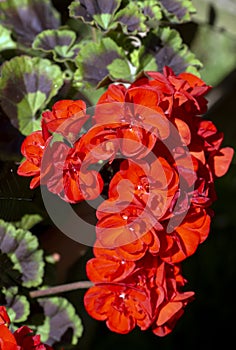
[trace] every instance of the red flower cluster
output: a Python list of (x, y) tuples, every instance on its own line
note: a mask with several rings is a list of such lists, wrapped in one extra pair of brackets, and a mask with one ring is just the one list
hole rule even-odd
[(40, 339), (40, 335), (34, 335), (32, 330), (26, 326), (22, 326), (13, 333), (9, 329), (10, 320), (8, 315), (4, 306), (0, 306), (0, 350), (54, 350), (49, 346), (41, 343)]
[[(234, 151), (229, 147), (221, 148), (223, 134), (218, 131), (212, 122), (203, 119), (199, 116), (206, 112), (207, 101), (204, 97), (210, 88), (203, 81), (191, 74), (185, 73), (176, 76), (170, 68), (166, 67), (163, 74), (155, 72), (146, 72), (144, 76), (136, 81), (127, 88), (121, 84), (112, 84), (98, 101), (91, 121), (93, 125), (86, 133), (84, 127), (89, 121), (83, 101), (62, 101), (54, 104), (52, 112), (44, 112), (42, 118), (42, 131), (38, 131), (27, 137), (22, 146), (22, 152), (26, 159), (19, 168), (18, 173), (25, 176), (35, 176), (31, 182), (31, 188), (36, 187), (40, 181), (52, 192), (71, 203), (95, 198), (107, 189), (107, 197), (97, 209), (96, 241), (94, 248), (95, 257), (87, 263), (87, 275), (95, 284), (85, 295), (85, 306), (90, 315), (99, 320), (105, 320), (111, 330), (120, 333), (127, 333), (137, 325), (143, 330), (151, 327), (155, 334), (162, 336), (170, 332), (194, 293), (180, 291), (187, 281), (181, 276), (179, 263), (194, 253), (198, 246), (208, 237), (212, 212), (210, 206), (216, 198), (214, 183), (216, 178), (227, 173)], [(94, 170), (95, 166), (101, 162), (104, 166), (102, 171)], [(119, 158), (119, 170), (114, 165), (115, 158)], [(106, 161), (110, 165), (105, 167)], [(104, 167), (107, 171), (104, 175)]]
[[(76, 101), (64, 100), (56, 103), (53, 107), (52, 111), (47, 111), (42, 114), (42, 130), (34, 132), (25, 138), (21, 150), (26, 159), (18, 168), (18, 174), (24, 176), (33, 176), (29, 187), (33, 189), (41, 183), (47, 185), (49, 191), (58, 195), (66, 201), (73, 203), (86, 199), (90, 200), (95, 198), (100, 194), (103, 184), (100, 174), (93, 170), (87, 169), (91, 161), (86, 160), (86, 148), (82, 148), (76, 140), (89, 116), (86, 115), (86, 104), (82, 101)], [(54, 139), (55, 132), (62, 138)], [(67, 140), (66, 144), (63, 137)], [(42, 158), (44, 161), (42, 165)]]

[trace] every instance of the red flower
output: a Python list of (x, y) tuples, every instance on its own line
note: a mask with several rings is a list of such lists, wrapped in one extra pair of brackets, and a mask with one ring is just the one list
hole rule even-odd
[(135, 262), (129, 260), (125, 260), (122, 255), (119, 256), (117, 251), (113, 249), (105, 249), (97, 242), (94, 248), (94, 254), (96, 258), (90, 259), (87, 263), (86, 269), (89, 279), (95, 282), (100, 282), (101, 280), (107, 283), (111, 282), (115, 282), (124, 279), (130, 275), (134, 270), (136, 266)]
[[(150, 152), (159, 136), (162, 140), (169, 136), (169, 124), (164, 115), (163, 110), (158, 106), (159, 96), (155, 91), (140, 88), (126, 89), (121, 85), (113, 87), (110, 87), (105, 94), (101, 96), (96, 107), (94, 119), (97, 125), (103, 125), (117, 130), (117, 134), (116, 137), (121, 139), (121, 151), (125, 156), (142, 158)], [(144, 146), (141, 153), (140, 146), (142, 145)]]
[(160, 243), (157, 234), (153, 227), (154, 223), (160, 229), (161, 225), (154, 221), (154, 217), (149, 216), (148, 218), (142, 217), (144, 209), (143, 207), (138, 207), (134, 205), (130, 205), (125, 209), (119, 206), (119, 203), (115, 202), (114, 207), (120, 212), (116, 214), (99, 214), (99, 221), (96, 229), (97, 237), (99, 242), (98, 246), (101, 245), (107, 248), (114, 248), (121, 257), (128, 260), (137, 260), (144, 256), (147, 250), (154, 254), (158, 253), (160, 247)]
[(180, 265), (171, 265), (165, 264), (165, 280), (164, 284), (165, 294), (165, 299), (161, 305), (159, 306), (155, 321), (153, 322), (152, 329), (155, 334), (160, 336), (164, 336), (168, 334), (172, 331), (174, 327), (179, 318), (183, 315), (184, 309), (189, 302), (193, 300), (194, 292), (181, 292), (181, 288), (185, 285), (187, 281), (183, 278), (181, 274)]
[(14, 335), (18, 346), (20, 346), (20, 349), (29, 350), (54, 350), (49, 346), (47, 345), (42, 343), (40, 339), (40, 335), (34, 335), (32, 330), (26, 326), (22, 326), (14, 332)]
[(152, 310), (147, 294), (143, 291), (136, 288), (130, 288), (125, 285), (117, 285), (107, 284), (105, 285), (100, 285), (90, 288), (87, 292), (84, 299), (86, 310), (91, 316), (98, 320), (106, 320), (106, 323), (109, 329), (117, 333), (126, 334), (135, 328), (136, 324), (143, 330), (148, 328), (151, 323), (151, 319), (149, 316)]
[[(161, 252), (161, 258), (166, 261), (175, 263), (183, 260), (192, 255), (196, 250), (199, 244), (203, 242), (207, 237), (209, 233), (211, 217), (206, 210), (201, 208), (197, 208), (192, 206), (182, 222), (176, 226), (173, 232), (166, 235), (164, 233), (160, 235), (162, 251)], [(174, 219), (172, 223), (174, 226)], [(178, 216), (176, 219), (178, 220)]]
[[(98, 101), (98, 104), (116, 102), (124, 102), (125, 96), (125, 94), (127, 90), (124, 85), (120, 84), (114, 85), (116, 84), (112, 84), (108, 86), (107, 91), (102, 94)], [(108, 121), (107, 119), (106, 122)]]
[(176, 324), (179, 318), (183, 315), (185, 306), (193, 299), (194, 292), (186, 292), (180, 294), (178, 293), (170, 300), (162, 305), (158, 314), (157, 320), (156, 320), (152, 330), (154, 334), (155, 334), (159, 336), (164, 336), (168, 334), (172, 331)]
[[(112, 255), (101, 248), (99, 257), (92, 259), (92, 263), (88, 262), (87, 270), (89, 277), (97, 284), (85, 294), (85, 306), (89, 314), (97, 320), (105, 320), (108, 327), (113, 331), (124, 334), (129, 332), (137, 325), (143, 330), (152, 326), (154, 333), (160, 332), (161, 327), (162, 333), (166, 333), (172, 330), (172, 318), (178, 311), (182, 310), (191, 299), (194, 293), (190, 292), (181, 293), (180, 289), (186, 282), (181, 276), (178, 268), (161, 262), (158, 258), (154, 258), (148, 255), (137, 263), (135, 269), (127, 269), (123, 281), (121, 274), (117, 280), (117, 273), (119, 274), (120, 267), (114, 268), (114, 259)], [(102, 264), (103, 268), (95, 272), (94, 267), (94, 260), (98, 267), (100, 261), (104, 262), (103, 257), (103, 253), (107, 260), (106, 264)], [(124, 261), (123, 266), (128, 263)], [(98, 250), (94, 253), (98, 254)]]
[(49, 191), (58, 195), (67, 202), (75, 203), (85, 199), (90, 200), (94, 199), (101, 193), (103, 185), (103, 181), (100, 174), (94, 170), (89, 170), (88, 167), (90, 164), (86, 159), (86, 153), (78, 147), (78, 143), (75, 143), (72, 149), (63, 142), (56, 141), (51, 144), (49, 144), (45, 150), (43, 161), (43, 166), (41, 171), (42, 183), (47, 185)]
[(109, 123), (111, 124), (97, 125), (90, 129), (87, 133), (83, 135), (79, 141), (80, 147), (87, 150), (86, 153), (99, 160), (113, 160), (118, 152), (120, 151), (123, 156), (128, 157), (135, 157), (136, 159), (140, 159), (146, 156), (152, 149), (156, 140), (156, 136), (142, 127), (136, 126), (132, 126), (128, 123)]
[(178, 188), (179, 180), (176, 172), (174, 168), (170, 166), (164, 158), (159, 157), (152, 160), (150, 159), (148, 163), (143, 161), (136, 162), (129, 160), (122, 162), (120, 166), (120, 171), (115, 174), (110, 183), (109, 190), (109, 198), (117, 199), (129, 202), (138, 203), (148, 207), (151, 212), (158, 220), (164, 216), (170, 205)]
[[(157, 266), (157, 260), (156, 263), (145, 266), (139, 265), (134, 271), (130, 270), (130, 275), (119, 282), (113, 283), (112, 278), (110, 283), (106, 283), (109, 273), (109, 268), (110, 264), (108, 264), (106, 274), (103, 271), (100, 276), (100, 283), (98, 282), (99, 274), (95, 274), (96, 285), (88, 290), (84, 299), (86, 309), (91, 316), (98, 320), (106, 320), (107, 327), (111, 330), (123, 334), (130, 332), (137, 324), (142, 330), (144, 330), (151, 326), (156, 313), (156, 309), (162, 302), (164, 298), (163, 288), (161, 286), (157, 287), (155, 284), (154, 277), (158, 268), (162, 270), (162, 266)], [(88, 266), (92, 279), (94, 275), (92, 269), (92, 265), (89, 264)], [(112, 260), (112, 257), (107, 257), (108, 261)], [(111, 275), (114, 273), (112, 268)], [(104, 265), (104, 270), (106, 269)]]
[(22, 176), (33, 176), (33, 179), (31, 180), (30, 187), (32, 189), (36, 188), (40, 183), (40, 171), (41, 163), (44, 151), (47, 143), (44, 138), (41, 131), (36, 131), (31, 134), (27, 136), (23, 142), (21, 147), (21, 151), (23, 155), (26, 159), (18, 168), (17, 173)]
[(4, 325), (8, 326), (10, 324), (10, 320), (5, 307), (4, 306), (0, 306), (0, 325)]
[(72, 101), (74, 100), (62, 100), (55, 103), (52, 108), (52, 111), (46, 111), (42, 113), (42, 124), (43, 134), (47, 137), (51, 135), (51, 133), (56, 132), (61, 134), (72, 142), (76, 141), (76, 136), (77, 138), (79, 133), (84, 123), (88, 120), (89, 116), (86, 113), (86, 105), (84, 101), (80, 100)]
[(40, 339), (40, 335), (34, 335), (32, 330), (26, 326), (23, 326), (19, 328), (12, 334), (10, 330), (6, 327), (10, 324), (10, 320), (8, 315), (4, 306), (0, 306), (0, 350), (54, 350), (50, 346), (43, 344)]
[[(136, 81), (127, 88), (120, 84), (110, 85), (107, 90), (100, 98), (96, 106), (93, 127), (81, 135), (82, 127), (87, 120), (84, 102), (64, 100), (55, 104), (51, 111), (44, 112), (42, 120), (42, 133), (39, 131), (27, 137), (22, 146), (22, 152), (26, 159), (19, 168), (18, 173), (25, 176), (35, 176), (31, 182), (31, 188), (37, 187), (41, 176), (41, 183), (47, 185), (48, 189), (68, 202), (75, 203), (85, 199), (95, 199), (101, 192), (105, 183), (103, 194), (108, 197), (97, 209), (96, 239), (94, 250), (95, 257), (87, 263), (88, 278), (96, 284), (85, 295), (85, 306), (90, 315), (99, 320), (104, 320), (112, 331), (125, 334), (137, 326), (144, 330), (151, 327), (155, 334), (162, 336), (170, 332), (193, 296), (194, 292), (181, 292), (186, 282), (180, 272), (179, 262), (194, 254), (197, 248), (208, 236), (212, 213), (209, 207), (216, 198), (214, 184), (215, 178), (225, 174), (233, 157), (233, 151), (230, 147), (221, 148), (223, 134), (217, 130), (214, 124), (199, 117), (206, 109), (207, 103), (205, 96), (210, 88), (200, 79), (189, 73), (183, 73), (176, 76), (170, 68), (165, 67), (163, 74), (156, 72), (146, 72), (144, 77)], [(27, 339), (32, 343), (23, 346), (40, 345), (39, 337), (30, 334)], [(27, 327), (19, 331), (22, 342), (27, 340), (24, 336), (31, 332)], [(55, 131), (68, 140), (63, 142), (51, 137)], [(93, 169), (102, 165), (100, 172)], [(114, 161), (117, 156), (122, 159)]]
[(19, 348), (17, 345), (15, 338), (8, 328), (8, 327), (3, 324), (1, 324), (0, 327), (0, 350), (19, 350)]
[(165, 67), (162, 74), (158, 72), (146, 72), (147, 77), (152, 79), (142, 79), (136, 81), (132, 86), (144, 86), (145, 88), (154, 90), (159, 93), (159, 97), (160, 101), (159, 105), (165, 112), (168, 117), (176, 117), (184, 115), (197, 115), (205, 113), (206, 111), (207, 102), (204, 96), (211, 88), (205, 84), (205, 82), (190, 73), (182, 73), (177, 76), (174, 73), (169, 67)]

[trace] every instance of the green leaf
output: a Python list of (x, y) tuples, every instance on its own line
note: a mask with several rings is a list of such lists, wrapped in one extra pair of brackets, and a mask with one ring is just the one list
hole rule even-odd
[(144, 23), (146, 19), (145, 14), (144, 16), (141, 10), (140, 12), (140, 9), (135, 3), (131, 2), (123, 9), (118, 12), (117, 13), (114, 18), (114, 22), (120, 23), (121, 25), (122, 31), (126, 34), (134, 34), (138, 32), (144, 32), (146, 28), (145, 24)]
[(7, 289), (5, 288), (4, 287), (2, 291), (5, 296), (6, 301), (6, 305), (5, 305), (12, 324), (26, 321), (30, 313), (30, 305), (26, 297), (26, 296), (18, 294), (18, 288), (16, 287), (12, 287)]
[(33, 48), (40, 51), (53, 53), (53, 57), (55, 61), (59, 62), (63, 62), (69, 60), (73, 61), (77, 55), (79, 50), (79, 44), (74, 45), (76, 38), (76, 33), (70, 30), (46, 30), (41, 33), (37, 35), (32, 45)]
[(114, 80), (120, 80), (122, 76), (123, 78), (123, 80), (129, 80), (130, 78), (130, 69), (128, 63), (124, 59), (120, 59), (116, 58), (112, 63), (107, 66), (109, 73), (110, 77)]
[(38, 327), (37, 331), (41, 336), (41, 341), (47, 343), (48, 345), (52, 345), (56, 342), (59, 342), (64, 334), (70, 329), (72, 330), (73, 334), (70, 341), (72, 345), (77, 345), (78, 339), (82, 336), (83, 328), (81, 321), (76, 312), (73, 306), (65, 299), (61, 297), (53, 297), (51, 298), (42, 298), (38, 300), (41, 307), (43, 307), (45, 318), (44, 324)]
[(146, 70), (147, 71), (153, 71), (157, 70), (157, 65), (154, 57), (150, 54), (145, 52), (145, 48), (142, 46), (141, 48), (134, 50), (131, 54), (131, 62), (136, 68), (136, 75), (137, 75), (141, 72)]
[(146, 18), (146, 20), (145, 24), (149, 26), (147, 27), (153, 28), (157, 28), (158, 25), (159, 27), (159, 22), (161, 19), (163, 15), (162, 16), (162, 11), (160, 5), (160, 1), (156, 0), (143, 0), (145, 1), (139, 0), (137, 3), (137, 4), (140, 8), (143, 14)]
[[(76, 72), (75, 79), (75, 84), (82, 83), (87, 87), (92, 86), (97, 86), (102, 81), (107, 78), (112, 80), (112, 76), (110, 76), (110, 72), (109, 67), (115, 71), (116, 79), (121, 78), (119, 79), (123, 80), (129, 77), (124, 75), (124, 73), (117, 71), (117, 66), (115, 70), (114, 66), (109, 66), (117, 59), (119, 59), (126, 62), (126, 70), (128, 73), (127, 66), (127, 62), (124, 51), (110, 38), (106, 38), (101, 40), (99, 44), (96, 44), (92, 42), (87, 43), (84, 47), (82, 47), (76, 59), (76, 64), (78, 68)], [(123, 61), (122, 64), (124, 66)]]
[(30, 47), (36, 35), (46, 29), (55, 29), (59, 27), (60, 23), (59, 16), (58, 12), (54, 9), (50, 0), (8, 0), (0, 2), (0, 23), (4, 25), (7, 28), (13, 31), (19, 43), (25, 46)]
[(22, 134), (27, 135), (35, 130), (40, 129), (40, 121), (37, 117), (42, 109), (45, 107), (52, 97), (56, 95), (63, 83), (62, 73), (60, 67), (51, 63), (49, 60), (36, 57), (32, 58), (27, 56), (17, 56), (6, 62), (2, 66), (0, 88), (1, 107), (7, 115), (14, 126), (20, 130)]
[(3, 51), (9, 49), (14, 49), (16, 47), (16, 43), (12, 40), (11, 35), (11, 31), (6, 28), (4, 28), (1, 24), (0, 27), (0, 51)]
[(94, 19), (96, 23), (97, 24), (102, 28), (105, 30), (107, 30), (108, 29), (110, 24), (111, 24), (113, 16), (112, 15), (108, 13), (103, 13), (105, 14), (95, 15), (94, 14)]
[(14, 223), (14, 227), (15, 225), (18, 229), (19, 228), (26, 230), (29, 230), (34, 226), (40, 222), (42, 221), (42, 217), (40, 215), (36, 214), (30, 214), (32, 215), (25, 214), (20, 221)]
[(121, 0), (92, 0), (94, 1), (88, 0), (82, 0), (78, 1), (73, 1), (69, 7), (69, 12), (70, 16), (77, 19), (81, 19), (84, 22), (102, 28), (103, 30), (107, 30), (112, 22), (114, 14), (120, 6)]
[(160, 0), (159, 2), (163, 10), (164, 14), (171, 23), (182, 23), (191, 20), (191, 16), (196, 12), (195, 8), (193, 5), (191, 0)]
[(162, 71), (165, 65), (171, 67), (176, 74), (186, 71), (190, 72), (194, 74), (199, 75), (198, 70), (202, 67), (201, 63), (189, 49), (188, 46), (183, 43), (179, 33), (175, 30), (165, 27), (167, 28), (161, 28), (147, 37), (144, 41), (145, 52), (144, 55), (147, 53), (151, 54), (155, 59), (158, 69), (158, 71)]
[(17, 229), (10, 223), (5, 222), (2, 220), (0, 220), (0, 252), (7, 255), (10, 259), (14, 265), (14, 269), (19, 271), (21, 274), (22, 285), (28, 288), (35, 287), (41, 284), (44, 272), (43, 251), (38, 249), (38, 241), (36, 237), (29, 231), (21, 229)]

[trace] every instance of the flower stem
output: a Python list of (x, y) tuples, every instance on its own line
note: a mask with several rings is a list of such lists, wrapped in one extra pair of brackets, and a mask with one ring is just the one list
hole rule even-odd
[(40, 290), (36, 290), (29, 293), (31, 298), (36, 298), (51, 295), (61, 293), (78, 289), (85, 289), (89, 288), (93, 286), (93, 283), (90, 281), (81, 281), (77, 282), (67, 284), (61, 285), (60, 285), (46, 289)]

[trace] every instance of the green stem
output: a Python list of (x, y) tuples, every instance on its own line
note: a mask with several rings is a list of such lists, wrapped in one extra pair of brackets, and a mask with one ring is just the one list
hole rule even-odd
[(92, 39), (96, 44), (97, 40), (97, 35), (96, 30), (93, 26), (91, 29), (92, 33)]
[(49, 289), (31, 291), (30, 294), (29, 292), (31, 298), (35, 298), (42, 297), (55, 294), (66, 292), (79, 289), (86, 289), (92, 287), (94, 284), (90, 281), (81, 281), (77, 282), (71, 283), (68, 284), (60, 285), (53, 287), (47, 288)]

